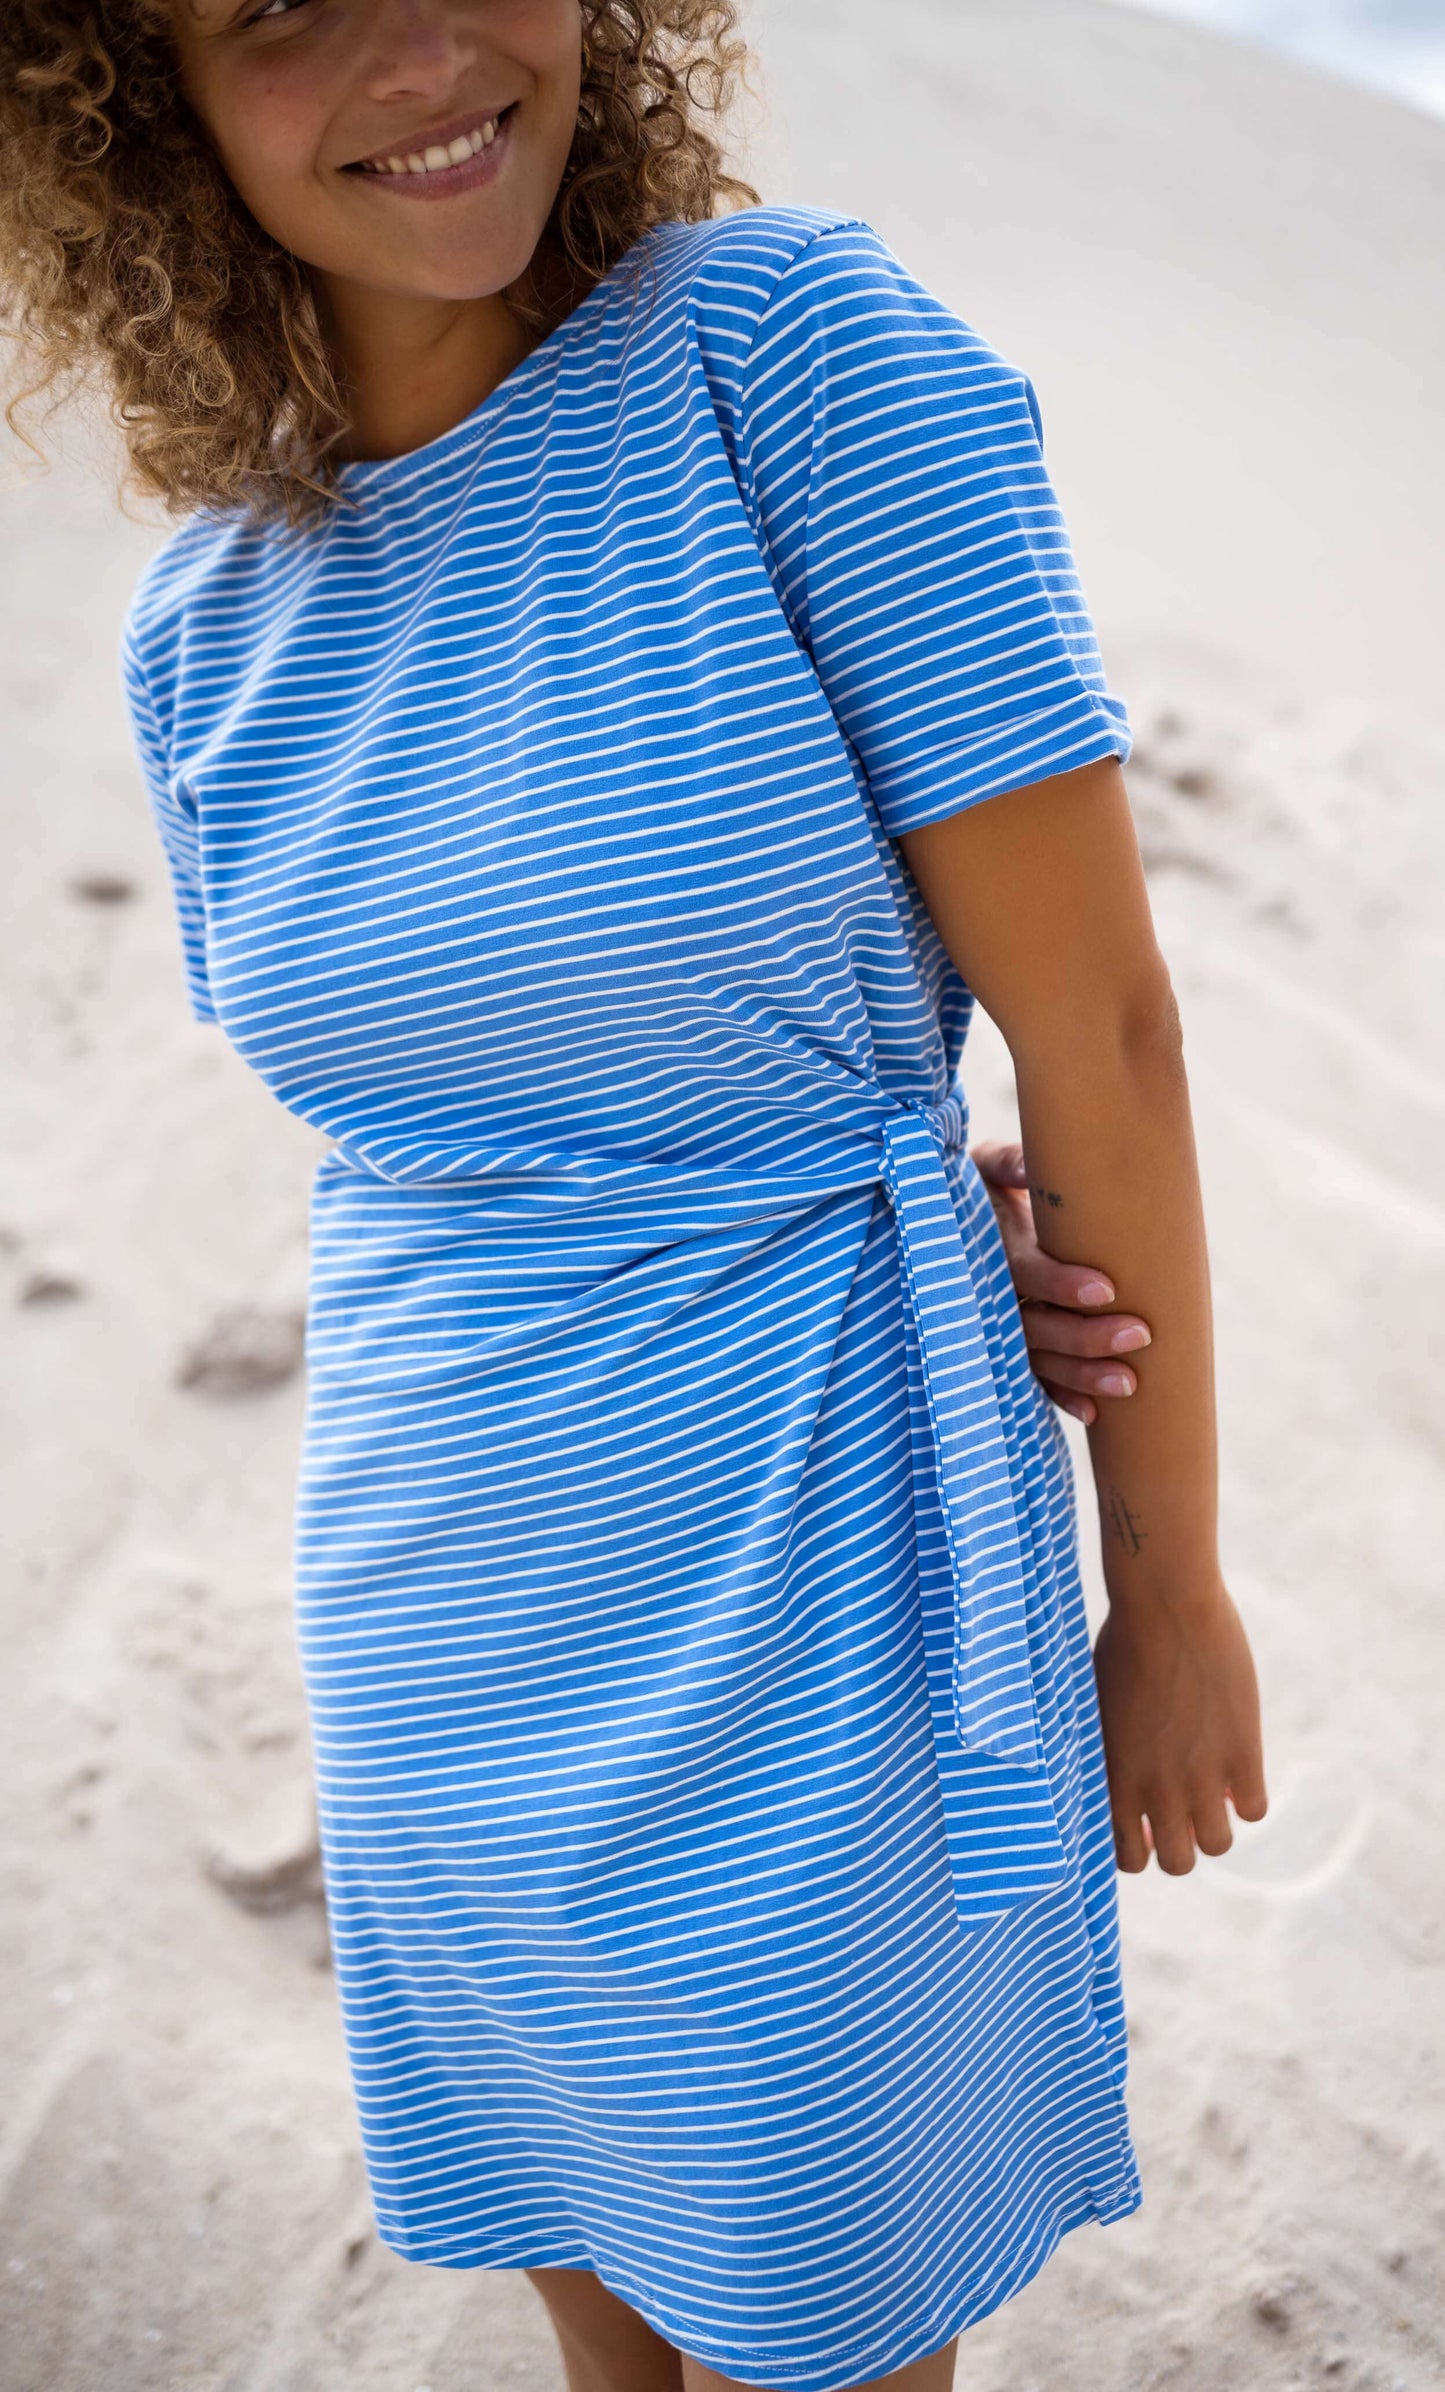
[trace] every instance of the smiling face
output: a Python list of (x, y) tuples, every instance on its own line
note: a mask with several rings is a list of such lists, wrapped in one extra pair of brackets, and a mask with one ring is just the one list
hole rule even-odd
[(237, 193), (262, 228), (330, 285), (414, 300), (467, 301), (498, 293), (523, 274), (546, 224), (573, 141), (580, 91), (581, 15), (578, 0), (170, 0), (182, 85)]

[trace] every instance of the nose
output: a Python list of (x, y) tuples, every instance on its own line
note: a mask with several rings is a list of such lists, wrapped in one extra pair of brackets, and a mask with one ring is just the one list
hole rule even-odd
[(480, 50), (477, 21), (481, 12), (473, 5), (458, 4), (458, 0), (372, 0), (362, 29), (366, 52), (365, 85), (369, 99), (380, 101), (412, 98), (430, 103), (445, 98), (460, 78), (474, 66)]

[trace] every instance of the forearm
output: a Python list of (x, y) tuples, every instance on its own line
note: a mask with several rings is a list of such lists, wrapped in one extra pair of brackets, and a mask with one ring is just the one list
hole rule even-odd
[(1089, 1430), (1111, 1611), (1093, 1647), (1120, 1865), (1142, 1869), (1151, 1844), (1169, 1872), (1191, 1868), (1195, 1849), (1221, 1853), (1231, 1841), (1226, 1799), (1247, 1819), (1265, 1813), (1257, 1683), (1244, 1629), (1219, 1572), (1216, 1531), (1216, 1450), (1211, 1313), (1206, 1247), (1182, 1044), (1167, 972), (1155, 939), (1137, 840), (1118, 764), (1109, 760), (1008, 793), (905, 835), (903, 852), (945, 947), (1007, 1041), (1014, 1062), (1031, 1199), (1040, 1242), (1061, 1260), (1103, 1267), (1114, 1282), (1118, 1307), (1148, 1322), (1152, 1342), (1131, 1354), (1135, 1394), (1105, 1407)]
[(1104, 1571), (1111, 1602), (1212, 1595), (1217, 1585), (1217, 1461), (1211, 1307), (1206, 1242), (1186, 1073), (1171, 999), (1132, 1034), (1106, 1031), (1051, 1045), (1035, 1059), (1016, 1057), (1022, 1134), (1039, 1239), (1065, 1261), (1093, 1261), (1109, 1272), (1119, 1309), (1140, 1313), (1152, 1326), (1152, 1344), (1129, 1358), (1138, 1383), (1132, 1398), (1103, 1407), (1087, 1434), (1100, 1511)]

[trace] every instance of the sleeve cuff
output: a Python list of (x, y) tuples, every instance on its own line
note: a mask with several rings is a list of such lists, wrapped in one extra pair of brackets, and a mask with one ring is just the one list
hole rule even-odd
[(1080, 689), (1076, 694), (1024, 718), (909, 763), (907, 770), (869, 781), (881, 821), (890, 838), (949, 817), (991, 797), (1113, 755), (1124, 764), (1132, 751), (1132, 735), (1121, 699)]

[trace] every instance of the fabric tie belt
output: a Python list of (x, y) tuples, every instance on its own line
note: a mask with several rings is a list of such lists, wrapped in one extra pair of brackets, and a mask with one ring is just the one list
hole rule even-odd
[[(929, 1103), (876, 1091), (884, 1116), (850, 1124), (822, 1168), (754, 1170), (608, 1158), (567, 1149), (512, 1148), (460, 1141), (369, 1138), (339, 1142), (322, 1162), (407, 1188), (462, 1193), (469, 1186), (487, 1189), (507, 1216), (537, 1227), (597, 1205), (644, 1225), (647, 1245), (662, 1245), (772, 1214), (794, 1218), (832, 1197), (881, 1183), (892, 1209), (901, 1257), (909, 1337), (925, 1393), (938, 1494), (951, 1571), (951, 1735), (966, 1753), (1009, 1766), (993, 1795), (1015, 1770), (1026, 1773), (1020, 1808), (1032, 1814), (1036, 1830), (1014, 1878), (1005, 1862), (986, 1890), (974, 1889), (972, 1917), (997, 1914), (1057, 1876), (1063, 1861), (1041, 1746), (1029, 1636), (1031, 1568), (1020, 1535), (1029, 1535), (1030, 1503), (1042, 1500), (1012, 1452), (968, 1245), (945, 1168), (944, 1155), (967, 1148), (968, 1112), (961, 1095)], [(952, 1839), (960, 1824), (947, 1770), (944, 1795)]]
[(991, 1355), (942, 1155), (967, 1146), (968, 1115), (961, 1097), (932, 1104), (905, 1102), (884, 1121), (880, 1173), (892, 1203), (931, 1426), (941, 1509), (954, 1580), (952, 1690), (955, 1732), (964, 1747), (1033, 1771), (1043, 1769), (1028, 1643), (1028, 1589), (1013, 1492), (1009, 1451)]

